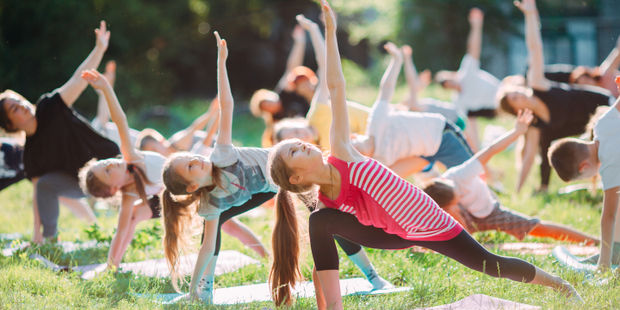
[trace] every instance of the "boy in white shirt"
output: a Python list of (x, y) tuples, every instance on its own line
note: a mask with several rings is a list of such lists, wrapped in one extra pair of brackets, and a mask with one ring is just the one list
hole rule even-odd
[(447, 212), (463, 225), (465, 229), (472, 232), (498, 229), (512, 235), (521, 240), (527, 235), (539, 237), (548, 237), (560, 240), (590, 244), (597, 244), (598, 240), (585, 234), (564, 226), (525, 216), (502, 206), (485, 183), (479, 176), (484, 172), (483, 167), (491, 157), (505, 149), (520, 136), (525, 133), (533, 118), (532, 112), (528, 110), (520, 112), (514, 129), (502, 136), (491, 145), (477, 153), (473, 157), (462, 164), (449, 169), (440, 177), (432, 180), (422, 189)]
[[(567, 182), (573, 180), (589, 178), (597, 174), (597, 168), (603, 183), (604, 196), (601, 220), (601, 252), (597, 262), (600, 269), (607, 269), (612, 264), (620, 264), (620, 222), (616, 218), (618, 206), (620, 205), (619, 193), (620, 188), (620, 98), (598, 121), (594, 128), (594, 141), (587, 141), (571, 138), (561, 139), (554, 143), (549, 150), (548, 156), (552, 167), (556, 170), (561, 179)], [(620, 75), (616, 79), (616, 83), (620, 88)]]

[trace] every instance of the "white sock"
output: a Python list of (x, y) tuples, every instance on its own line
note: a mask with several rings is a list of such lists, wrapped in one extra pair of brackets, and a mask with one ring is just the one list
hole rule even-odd
[(380, 277), (372, 264), (369, 260), (364, 250), (362, 248), (360, 251), (352, 255), (348, 256), (366, 277), (373, 287), (373, 289), (382, 289), (389, 288), (393, 287), (393, 285), (381, 277)]

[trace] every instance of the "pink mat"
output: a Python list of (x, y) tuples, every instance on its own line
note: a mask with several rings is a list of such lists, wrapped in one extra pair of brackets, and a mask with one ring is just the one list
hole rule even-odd
[(507, 310), (531, 310), (542, 309), (539, 307), (526, 304), (523, 304), (511, 301), (493, 297), (482, 294), (475, 294), (450, 304), (449, 304), (426, 308), (420, 308), (418, 309), (431, 310), (457, 310), (455, 309), (464, 310), (494, 310), (498, 309)]

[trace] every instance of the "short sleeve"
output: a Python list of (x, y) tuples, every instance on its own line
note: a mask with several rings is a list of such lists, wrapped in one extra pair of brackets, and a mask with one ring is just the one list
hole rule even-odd
[(473, 178), (478, 176), (484, 172), (484, 170), (481, 164), (477, 158), (473, 157), (457, 166), (451, 168), (446, 171), (442, 176), (442, 177), (453, 180), (458, 184), (465, 182), (469, 182)]
[(53, 118), (58, 115), (61, 111), (68, 108), (62, 99), (62, 98), (58, 92), (44, 94), (39, 98), (36, 104), (36, 112), (35, 114), (37, 121), (42, 123), (43, 127), (47, 124), (48, 120)]
[(613, 105), (597, 122), (594, 128), (595, 139), (598, 140), (599, 137), (603, 138), (605, 137), (609, 137), (620, 134), (620, 111)]
[[(201, 196), (201, 201), (197, 213), (207, 221), (211, 220), (218, 219), (221, 213), (221, 210), (214, 206), (208, 203), (206, 199), (202, 198), (205, 196), (205, 195)], [(206, 195), (208, 197), (208, 192)]]
[(213, 151), (210, 156), (210, 159), (216, 167), (225, 167), (235, 164), (239, 159), (239, 154), (238, 150), (235, 146), (231, 145), (221, 145), (216, 143), (215, 147)]
[(461, 78), (467, 75), (476, 71), (480, 68), (480, 64), (478, 60), (474, 58), (471, 55), (467, 54), (463, 57), (460, 66), (458, 70), (459, 75)]

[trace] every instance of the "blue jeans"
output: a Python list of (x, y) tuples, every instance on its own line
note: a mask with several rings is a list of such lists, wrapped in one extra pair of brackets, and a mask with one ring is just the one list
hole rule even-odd
[(429, 165), (423, 169), (424, 172), (431, 171), (435, 161), (439, 161), (448, 168), (461, 164), (473, 156), (473, 152), (464, 137), (460, 129), (451, 122), (447, 120), (443, 131), (441, 143), (438, 150), (434, 155), (421, 157), (429, 161)]

